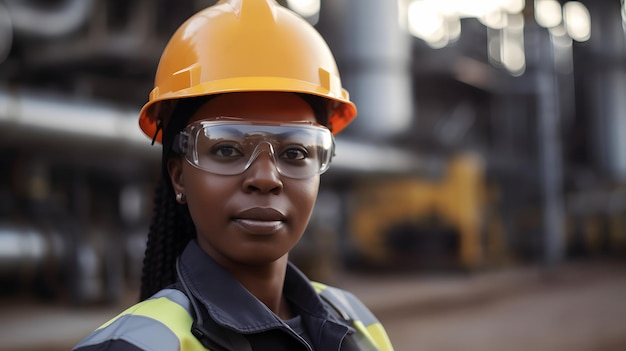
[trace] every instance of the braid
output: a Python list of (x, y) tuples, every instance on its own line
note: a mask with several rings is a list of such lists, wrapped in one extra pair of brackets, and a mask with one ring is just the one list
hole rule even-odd
[(172, 144), (176, 134), (186, 125), (188, 118), (211, 97), (201, 97), (180, 100), (176, 102), (172, 115), (179, 118), (173, 118), (166, 123), (163, 130), (161, 178), (156, 187), (154, 201), (154, 211), (150, 226), (143, 264), (140, 293), (140, 300), (145, 300), (161, 289), (176, 282), (175, 261), (182, 252), (190, 240), (196, 237), (195, 227), (192, 221), (186, 205), (181, 205), (175, 201), (175, 195), (167, 169), (167, 160), (171, 157), (181, 157), (172, 153)]
[(185, 206), (178, 204), (174, 199), (173, 191), (167, 181), (162, 178), (155, 189), (154, 212), (149, 231), (143, 266), (140, 295), (140, 300), (144, 300), (163, 288), (176, 281), (175, 266), (176, 258), (181, 254), (187, 243), (195, 237), (195, 229)]

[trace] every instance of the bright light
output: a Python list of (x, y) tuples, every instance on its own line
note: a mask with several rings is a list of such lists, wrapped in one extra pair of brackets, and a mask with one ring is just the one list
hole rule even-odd
[(585, 6), (582, 3), (575, 1), (566, 2), (563, 8), (565, 27), (569, 36), (576, 41), (585, 41), (589, 39), (591, 35), (591, 26), (590, 21), (591, 21), (589, 12)]
[(287, 4), (289, 8), (304, 17), (310, 17), (314, 16), (318, 14), (320, 10), (320, 0), (287, 0)]
[(561, 6), (558, 1), (554, 0), (535, 0), (535, 19), (538, 24), (543, 27), (548, 28), (555, 27), (559, 25), (562, 21)]
[(442, 40), (445, 35), (445, 20), (440, 12), (426, 1), (415, 1), (410, 4), (408, 8), (408, 27), (411, 34), (428, 42), (437, 42)]
[(525, 7), (525, 0), (503, 0), (502, 9), (507, 12), (512, 14), (519, 13), (523, 11)]
[(520, 34), (523, 32), (524, 26), (524, 19), (523, 15), (518, 13), (519, 14), (514, 14), (508, 15), (508, 21), (507, 19), (508, 24), (507, 27), (509, 30), (513, 30), (519, 32)]
[(506, 69), (512, 74), (517, 76), (522, 74), (525, 69), (525, 56), (524, 51), (519, 42), (513, 41), (505, 40), (503, 44), (502, 51), (502, 62)]
[(445, 17), (472, 18), (478, 18), (487, 16), (493, 13), (502, 11), (510, 13), (518, 13), (522, 11), (525, 5), (525, 0), (413, 0), (409, 6), (416, 3), (421, 3), (423, 8), (427, 8), (431, 11), (435, 11)]
[[(501, 29), (507, 26), (507, 15), (520, 13), (525, 5), (525, 0), (399, 0), (399, 6), (407, 10), (398, 12), (406, 15), (406, 26), (411, 34), (424, 40), (431, 46), (443, 47), (460, 36), (460, 18), (478, 18), (482, 23), (491, 28)], [(405, 21), (401, 20), (400, 23), (404, 25)]]
[(510, 25), (503, 30), (503, 34), (501, 38), (501, 58), (503, 66), (512, 74), (518, 76), (522, 74), (525, 70), (526, 62), (524, 48), (524, 38), (523, 34), (524, 18), (520, 13), (516, 15), (511, 15), (509, 19)]
[(621, 15), (623, 23), (623, 27), (626, 32), (626, 2), (625, 0), (621, 0)]
[(498, 12), (493, 12), (484, 16), (479, 18), (480, 22), (486, 26), (493, 29), (502, 29), (506, 27), (508, 23), (508, 17), (505, 12), (501, 11), (496, 11)]
[(557, 26), (555, 27), (549, 28), (549, 32), (550, 32), (552, 36), (558, 37), (567, 36), (567, 32), (563, 26)]
[(447, 32), (449, 40), (452, 41), (458, 40), (461, 34), (461, 24), (460, 19), (456, 18), (449, 18), (446, 20), (447, 28)]
[(482, 0), (478, 1), (456, 0), (449, 0), (447, 1), (437, 1), (443, 7), (448, 7), (445, 9), (451, 13), (455, 13), (462, 17), (472, 17), (474, 18), (484, 16), (500, 8), (501, 2), (500, 0)]
[(520, 7), (523, 10), (524, 0), (421, 0), (424, 2), (430, 3), (430, 6), (434, 7), (441, 13), (447, 16), (469, 17), (476, 18), (485, 16), (496, 11), (505, 11), (510, 12), (519, 11)]

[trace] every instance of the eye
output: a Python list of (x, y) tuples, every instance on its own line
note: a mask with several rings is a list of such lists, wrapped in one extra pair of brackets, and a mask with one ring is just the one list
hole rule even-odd
[(213, 148), (212, 147), (211, 153), (216, 156), (218, 157), (225, 158), (230, 158), (239, 157), (243, 156), (243, 153), (236, 147), (232, 145), (218, 145)]
[(280, 154), (280, 158), (283, 159), (295, 161), (299, 160), (303, 160), (308, 157), (308, 153), (306, 149), (302, 147), (290, 147), (286, 149)]

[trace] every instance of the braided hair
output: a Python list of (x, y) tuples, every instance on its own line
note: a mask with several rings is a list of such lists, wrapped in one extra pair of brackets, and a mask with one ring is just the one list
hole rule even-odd
[[(175, 199), (175, 195), (167, 168), (167, 162), (170, 157), (178, 157), (172, 154), (172, 144), (177, 133), (185, 127), (189, 119), (211, 97), (203, 97), (183, 99), (178, 101), (172, 113), (172, 117), (163, 130), (161, 176), (155, 190), (154, 201), (154, 211), (149, 230), (143, 265), (140, 292), (140, 300), (145, 300), (163, 288), (176, 282), (175, 262), (188, 243), (196, 237), (196, 230), (186, 205), (179, 204)], [(297, 94), (302, 98), (312, 107), (318, 123), (327, 126), (329, 111), (329, 107), (326, 99), (320, 97), (304, 94)]]
[(189, 119), (201, 105), (209, 99), (205, 98), (192, 98), (178, 101), (172, 113), (172, 117), (163, 130), (161, 176), (155, 188), (153, 216), (150, 223), (143, 265), (140, 292), (140, 300), (145, 300), (161, 289), (176, 282), (175, 265), (176, 259), (182, 252), (190, 240), (196, 238), (196, 230), (186, 205), (179, 204), (175, 199), (175, 194), (167, 168), (167, 162), (170, 157), (178, 157), (172, 154), (172, 145), (175, 137), (179, 131), (183, 129)]

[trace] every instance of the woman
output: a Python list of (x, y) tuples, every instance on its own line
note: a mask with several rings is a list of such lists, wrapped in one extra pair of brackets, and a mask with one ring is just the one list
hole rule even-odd
[(150, 138), (163, 143), (162, 180), (155, 197), (155, 212), (150, 229), (144, 263), (140, 302), (93, 332), (76, 346), (78, 350), (393, 350), (384, 329), (367, 308), (350, 293), (310, 281), (288, 261), (288, 254), (302, 236), (309, 221), (318, 191), (320, 175), (327, 170), (334, 152), (333, 137), (355, 117), (356, 109), (341, 84), (333, 56), (323, 39), (308, 23), (271, 0), (225, 0), (191, 17), (172, 37), (162, 55), (150, 100), (140, 112), (140, 127)]

